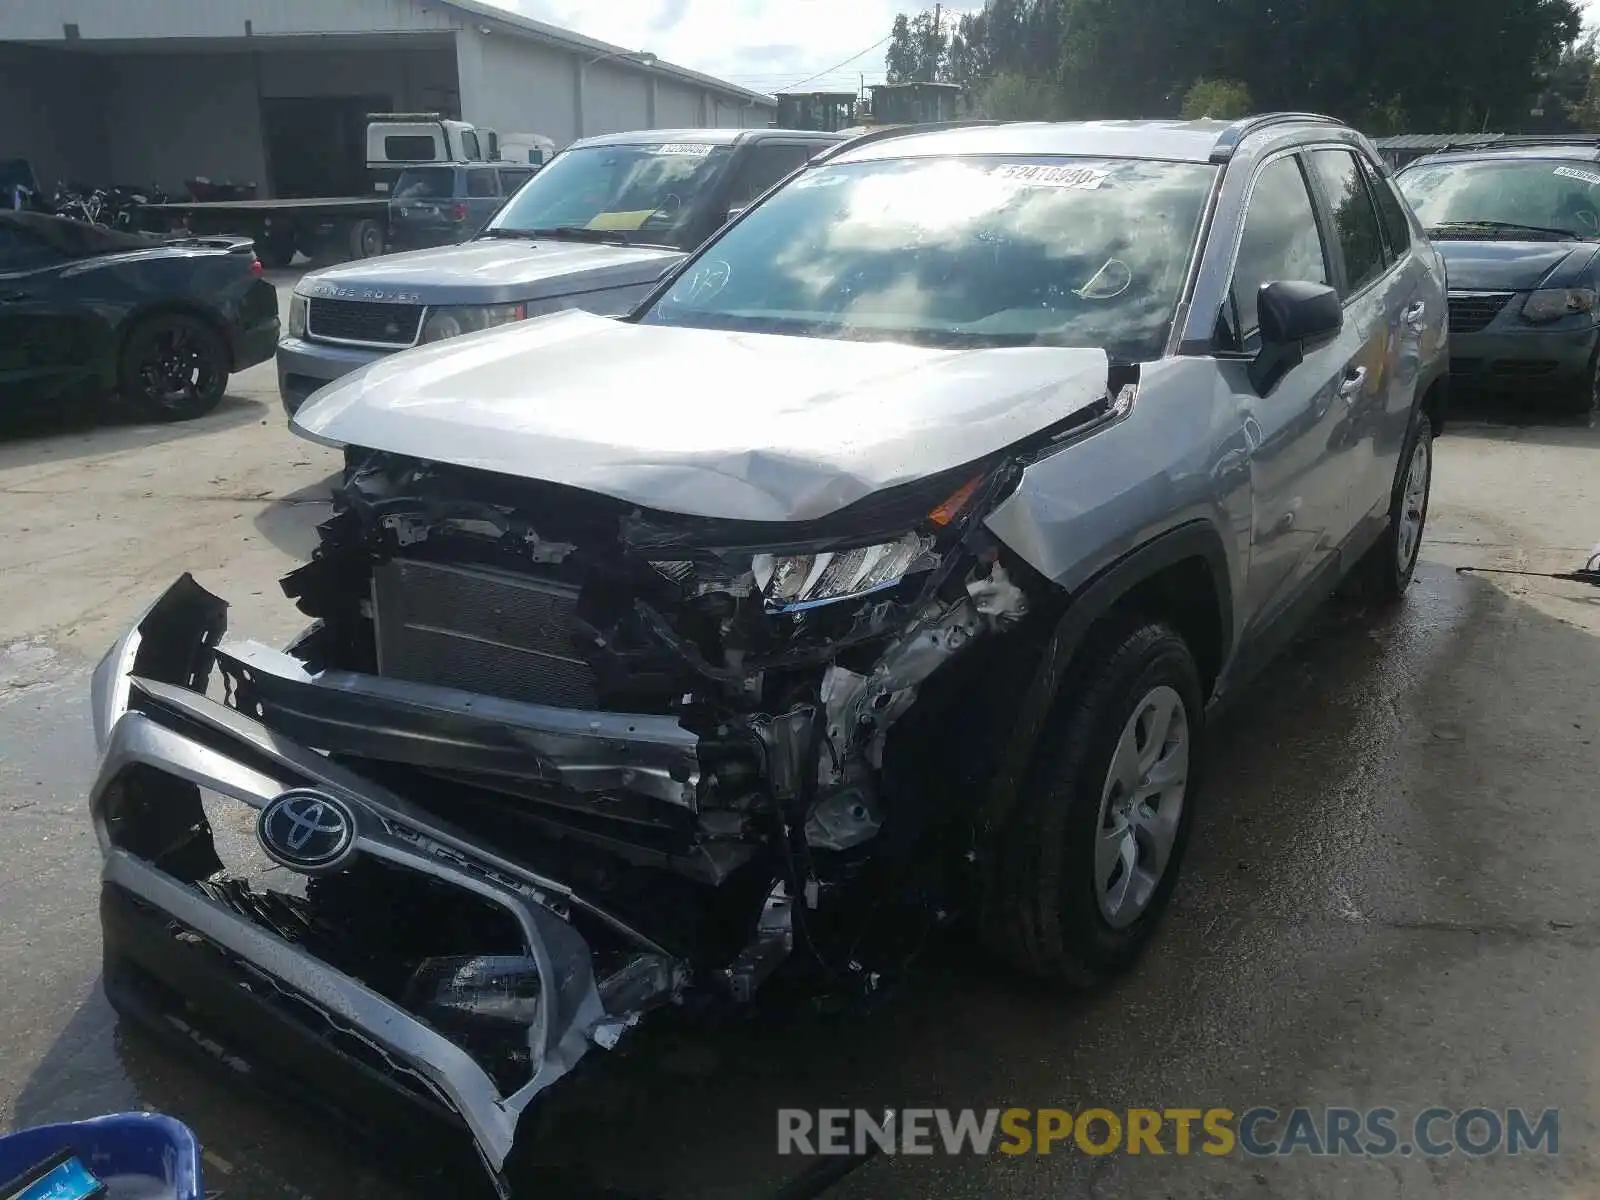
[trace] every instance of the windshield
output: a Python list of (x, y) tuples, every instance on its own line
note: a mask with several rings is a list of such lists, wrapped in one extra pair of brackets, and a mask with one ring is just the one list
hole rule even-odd
[(1554, 230), (1581, 237), (1600, 237), (1600, 164), (1545, 159), (1504, 159), (1449, 162), (1414, 166), (1397, 177), (1399, 186), (1426, 228), (1436, 229), (1458, 223), (1490, 222)]
[(732, 149), (703, 143), (656, 143), (574, 148), (557, 156), (528, 183), (489, 226), (488, 232), (575, 229), (612, 231), (620, 235), (616, 240), (655, 244), (679, 245), (697, 227), (707, 194), (724, 169)]
[(454, 168), (435, 168), (409, 169), (402, 172), (395, 185), (392, 196), (396, 199), (424, 200), (437, 199), (449, 199), (453, 195), (455, 178)]
[(1054, 157), (1027, 159), (976, 158), (880, 161), (816, 167), (782, 189), (716, 241), (641, 318), (645, 322), (848, 338), (882, 338), (940, 345), (1053, 345), (1102, 347), (1115, 356), (1135, 361), (1160, 357), (1179, 296), (1215, 169), (1205, 165)]

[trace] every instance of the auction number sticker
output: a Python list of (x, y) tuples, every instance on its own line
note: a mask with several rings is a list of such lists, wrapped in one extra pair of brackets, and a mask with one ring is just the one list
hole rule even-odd
[(710, 144), (700, 143), (664, 143), (656, 146), (654, 152), (658, 155), (673, 155), (697, 157), (707, 157), (713, 148)]
[(996, 177), (1029, 186), (1051, 187), (1084, 190), (1097, 190), (1110, 175), (1110, 170), (1096, 168), (1055, 166), (1031, 164), (1006, 164), (995, 168), (993, 173)]
[(1562, 166), (1554, 169), (1553, 173), (1557, 176), (1581, 180), (1590, 184), (1600, 184), (1600, 174), (1583, 170), (1574, 167)]

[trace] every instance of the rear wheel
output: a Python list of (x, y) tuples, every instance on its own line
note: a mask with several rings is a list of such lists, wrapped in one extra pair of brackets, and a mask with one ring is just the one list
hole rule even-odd
[(258, 257), (266, 267), (280, 269), (289, 266), (292, 262), (296, 248), (294, 229), (288, 224), (281, 224), (267, 230), (263, 237), (258, 240), (256, 248)]
[(349, 249), (352, 258), (358, 259), (378, 256), (384, 253), (385, 242), (383, 229), (375, 219), (360, 219), (352, 223), (349, 233)]
[(1575, 389), (1572, 399), (1571, 412), (1585, 423), (1593, 422), (1600, 411), (1600, 346), (1597, 346), (1595, 354), (1591, 359), (1587, 386)]
[(1361, 599), (1386, 604), (1398, 601), (1412, 581), (1418, 560), (1429, 507), (1433, 458), (1433, 438), (1431, 422), (1426, 414), (1419, 412), (1403, 449), (1393, 486), (1388, 528), (1358, 564), (1351, 577), (1355, 592)]
[(196, 317), (181, 313), (161, 313), (143, 319), (126, 337), (119, 368), (119, 389), (124, 399), (145, 419), (164, 421), (188, 420), (208, 413), (221, 401), (228, 380), (230, 361), (226, 344), (216, 331)]
[(1131, 616), (1106, 623), (1091, 633), (1092, 647), (1062, 687), (1061, 710), (1041, 741), (1040, 755), (1011, 816), (987, 849), (982, 935), (999, 957), (1032, 974), (1083, 989), (1098, 987), (1132, 966), (1154, 931), (1172, 893), (1193, 823), (1192, 791), (1199, 774), (1203, 732), (1202, 686), (1196, 662), (1183, 638), (1162, 622)]

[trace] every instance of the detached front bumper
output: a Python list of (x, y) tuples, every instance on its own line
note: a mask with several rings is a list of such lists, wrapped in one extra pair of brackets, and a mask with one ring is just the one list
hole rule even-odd
[[(196, 1039), (246, 1046), (277, 1074), (357, 1116), (384, 1107), (402, 1116), (440, 1115), (466, 1129), (497, 1181), (510, 1152), (520, 1115), (534, 1097), (566, 1074), (594, 1043), (609, 1047), (648, 1007), (670, 997), (682, 982), (682, 968), (663, 949), (560, 884), (527, 870), (320, 752), (337, 732), (415, 746), (424, 760), (518, 753), (542, 760), (550, 778), (601, 779), (624, 738), (642, 770), (666, 787), (694, 755), (693, 735), (605, 728), (605, 714), (574, 714), (522, 705), (518, 714), (470, 712), (484, 698), (354, 675), (309, 677), (293, 659), (247, 645), (240, 655), (222, 643), (227, 606), (184, 575), (109, 652), (94, 674), (93, 715), (103, 761), (91, 794), (91, 813), (104, 857), (102, 912), (108, 993), (127, 1016), (158, 1020), (165, 996), (180, 1004)], [(503, 1087), (482, 1060), (374, 979), (327, 963), (281, 919), (281, 896), (234, 879), (223, 865), (202, 798), (250, 817), (292, 788), (332, 797), (353, 815), (352, 862), (366, 861), (494, 910), (519, 930), (524, 957), (537, 967), (537, 1015), (528, 1023), (524, 1082)], [(242, 672), (265, 687), (264, 723), (203, 695), (214, 665), (220, 662), (236, 687)], [(594, 953), (572, 918), (616, 935), (609, 974), (597, 980)], [(318, 741), (290, 740), (278, 723), (298, 717), (298, 728)], [(278, 868), (274, 879), (306, 882)]]

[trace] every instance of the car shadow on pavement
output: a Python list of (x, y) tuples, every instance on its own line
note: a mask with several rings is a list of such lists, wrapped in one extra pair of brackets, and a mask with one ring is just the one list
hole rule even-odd
[(0, 472), (9, 467), (45, 465), (124, 452), (197, 437), (248, 424), (267, 424), (273, 408), (263, 400), (230, 394), (208, 415), (188, 421), (167, 423), (144, 421), (119, 405), (89, 405), (39, 415), (13, 416), (0, 420)]
[(1515, 397), (1467, 394), (1452, 395), (1447, 415), (1446, 434), (1476, 433), (1482, 436), (1506, 438), (1534, 444), (1589, 446), (1600, 447), (1600, 414), (1593, 420), (1562, 413), (1546, 404), (1525, 402)]
[(331, 492), (339, 480), (339, 472), (334, 472), (323, 479), (267, 503), (254, 518), (255, 528), (271, 545), (298, 561), (308, 561), (318, 545), (317, 527), (331, 512)]

